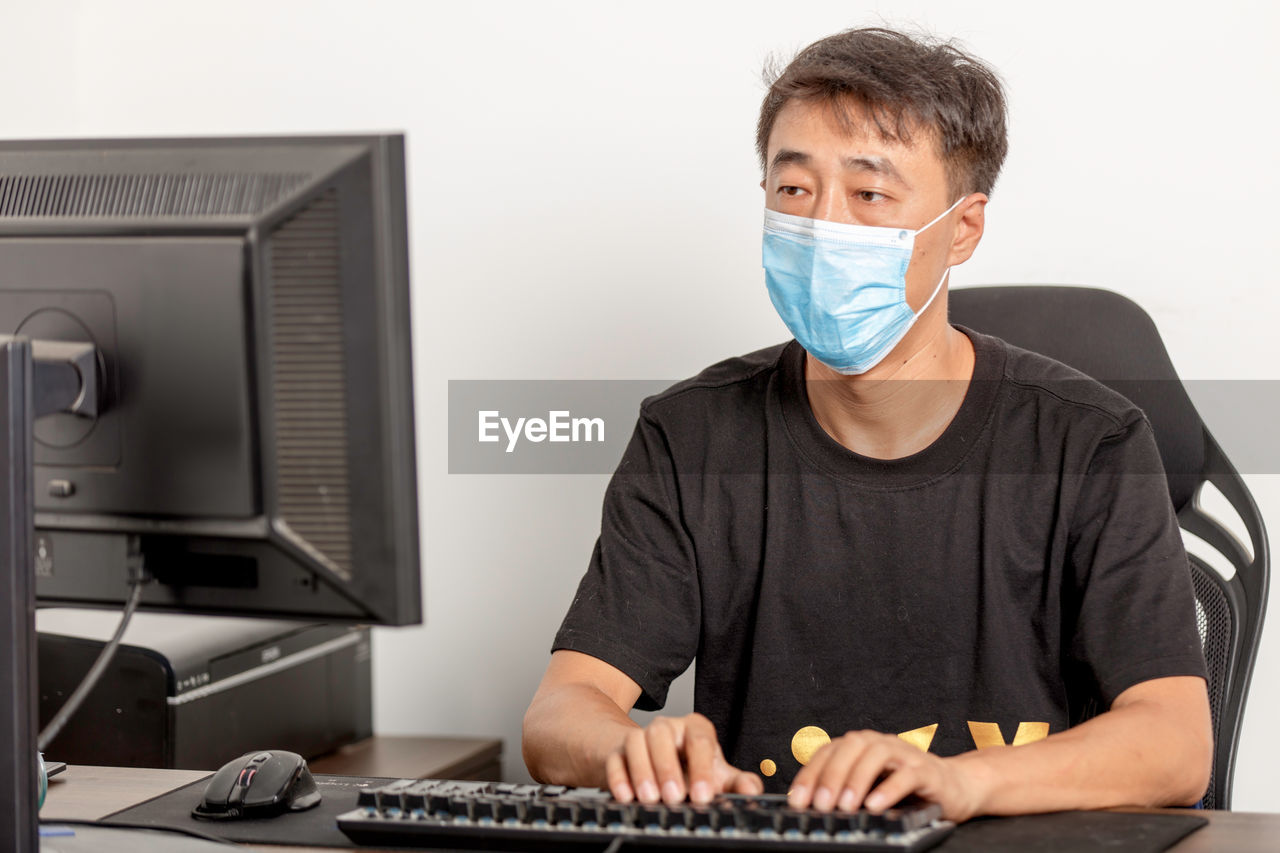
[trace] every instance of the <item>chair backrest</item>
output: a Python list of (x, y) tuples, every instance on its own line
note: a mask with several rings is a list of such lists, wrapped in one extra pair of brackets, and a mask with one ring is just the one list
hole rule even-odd
[[(1269, 577), (1269, 549), (1261, 514), (1246, 486), (1206, 428), (1179, 379), (1152, 320), (1137, 304), (1119, 294), (1096, 288), (1057, 286), (1003, 286), (955, 289), (948, 294), (951, 321), (1058, 360), (1113, 388), (1144, 410), (1153, 428), (1169, 484), (1170, 498), (1183, 529), (1198, 536), (1231, 562), (1236, 572), (1229, 580), (1194, 554), (1189, 556), (1197, 603), (1197, 619), (1206, 658), (1215, 742), (1214, 771), (1203, 804), (1207, 808), (1227, 809), (1243, 711), (1263, 623)], [(1212, 483), (1230, 503), (1248, 531), (1252, 551), (1216, 519), (1201, 509), (1200, 498), (1205, 482)]]

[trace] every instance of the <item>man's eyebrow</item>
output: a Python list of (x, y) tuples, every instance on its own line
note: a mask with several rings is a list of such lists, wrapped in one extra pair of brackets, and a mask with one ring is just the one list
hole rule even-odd
[(789, 164), (806, 165), (810, 160), (810, 156), (804, 152), (788, 149), (782, 149), (777, 152), (772, 161), (769, 168), (769, 174), (773, 175), (784, 166)]
[(905, 186), (911, 186), (888, 158), (872, 155), (861, 155), (845, 158), (843, 162), (847, 169), (859, 171), (869, 171), (896, 181)]
[[(857, 155), (844, 158), (843, 163), (846, 169), (857, 171), (868, 171), (896, 181), (909, 189), (910, 185), (895, 166), (888, 158), (877, 155)], [(775, 155), (770, 164), (769, 173), (773, 175), (786, 165), (793, 164), (804, 166), (810, 162), (811, 156), (804, 152), (790, 149), (780, 149)]]

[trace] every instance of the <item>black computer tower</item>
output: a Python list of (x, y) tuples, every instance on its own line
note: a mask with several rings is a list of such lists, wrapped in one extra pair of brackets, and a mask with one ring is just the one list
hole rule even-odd
[[(286, 749), (310, 758), (372, 734), (372, 702), (369, 628), (356, 626), (322, 625), (263, 620), (138, 613), (105, 675), (45, 753), (50, 759), (76, 764), (197, 769), (215, 769), (231, 759), (253, 749)], [(39, 721), (43, 728), (87, 672), (120, 616), (116, 613), (57, 608), (38, 613)]]

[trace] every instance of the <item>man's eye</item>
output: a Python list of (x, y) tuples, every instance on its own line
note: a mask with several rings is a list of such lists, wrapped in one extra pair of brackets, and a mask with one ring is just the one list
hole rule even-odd
[(874, 203), (881, 201), (886, 197), (883, 194), (869, 190), (862, 190), (857, 193), (858, 198), (863, 202)]
[(785, 195), (794, 197), (799, 195), (805, 191), (801, 188), (796, 186), (781, 186), (778, 191)]

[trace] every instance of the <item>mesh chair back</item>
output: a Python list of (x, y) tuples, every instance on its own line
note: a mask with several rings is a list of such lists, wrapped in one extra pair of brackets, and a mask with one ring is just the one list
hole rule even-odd
[[(1153, 428), (1168, 480), (1170, 497), (1182, 527), (1203, 539), (1231, 562), (1237, 573), (1229, 579), (1192, 554), (1190, 569), (1197, 602), (1197, 617), (1209, 675), (1208, 686), (1215, 741), (1213, 774), (1203, 803), (1206, 808), (1229, 809), (1232, 775), (1243, 710), (1262, 626), (1269, 575), (1269, 550), (1261, 515), (1245, 485), (1205, 427), (1180, 381), (1152, 320), (1139, 306), (1117, 293), (1093, 288), (1052, 286), (1009, 286), (955, 289), (948, 295), (951, 321), (1058, 360), (1113, 388), (1144, 410)], [(1253, 553), (1215, 519), (1201, 510), (1199, 498), (1204, 482), (1212, 482), (1234, 507), (1248, 531)]]

